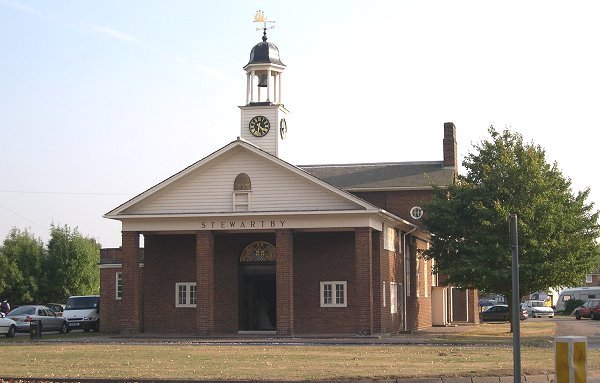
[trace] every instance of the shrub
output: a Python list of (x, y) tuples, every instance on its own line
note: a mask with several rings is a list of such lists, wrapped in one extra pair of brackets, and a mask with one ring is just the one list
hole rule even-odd
[(565, 303), (565, 307), (564, 314), (569, 315), (578, 307), (579, 307), (584, 304), (584, 301), (579, 299), (570, 299)]

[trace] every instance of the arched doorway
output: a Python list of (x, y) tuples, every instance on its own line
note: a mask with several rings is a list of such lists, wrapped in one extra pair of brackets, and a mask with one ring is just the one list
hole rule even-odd
[(270, 243), (263, 241), (258, 241), (250, 244), (243, 250), (239, 262), (239, 331), (276, 331), (276, 295), (275, 272), (275, 247)]

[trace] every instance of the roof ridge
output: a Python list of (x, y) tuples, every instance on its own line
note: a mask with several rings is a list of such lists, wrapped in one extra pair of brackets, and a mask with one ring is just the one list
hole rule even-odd
[(336, 164), (323, 164), (301, 165), (295, 165), (300, 168), (317, 167), (349, 167), (372, 166), (378, 166), (401, 165), (436, 164), (443, 164), (442, 160), (437, 161), (417, 161), (395, 162), (388, 162), (366, 163), (358, 163)]

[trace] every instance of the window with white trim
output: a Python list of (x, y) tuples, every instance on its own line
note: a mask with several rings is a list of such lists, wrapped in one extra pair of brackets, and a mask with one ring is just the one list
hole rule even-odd
[(585, 283), (592, 283), (593, 279), (593, 278), (592, 274), (588, 274), (587, 276), (586, 274), (586, 279)]
[(395, 251), (395, 230), (394, 228), (385, 226), (384, 229), (384, 249), (386, 250)]
[(196, 307), (197, 295), (197, 286), (196, 282), (184, 282), (180, 283), (176, 283), (175, 290), (176, 295), (175, 298), (175, 307)]
[(115, 273), (115, 298), (116, 300), (120, 300), (122, 296), (122, 271), (121, 273), (120, 271)]
[(417, 220), (421, 218), (423, 216), (423, 212), (422, 208), (418, 206), (415, 206), (410, 209), (410, 215), (413, 219)]
[(347, 307), (347, 281), (326, 281), (324, 282), (320, 282), (320, 302), (321, 307)]
[(394, 282), (390, 282), (390, 311), (393, 315), (398, 313), (397, 298), (398, 285)]
[(382, 281), (382, 306), (385, 307), (386, 307), (386, 282), (384, 281)]
[(251, 211), (251, 181), (248, 175), (244, 173), (239, 173), (234, 181), (233, 200), (233, 212)]

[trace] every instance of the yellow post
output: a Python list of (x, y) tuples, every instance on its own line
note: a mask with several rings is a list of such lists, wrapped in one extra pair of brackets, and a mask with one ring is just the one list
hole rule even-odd
[(564, 336), (555, 338), (555, 383), (586, 383), (587, 377), (587, 338), (580, 336)]

